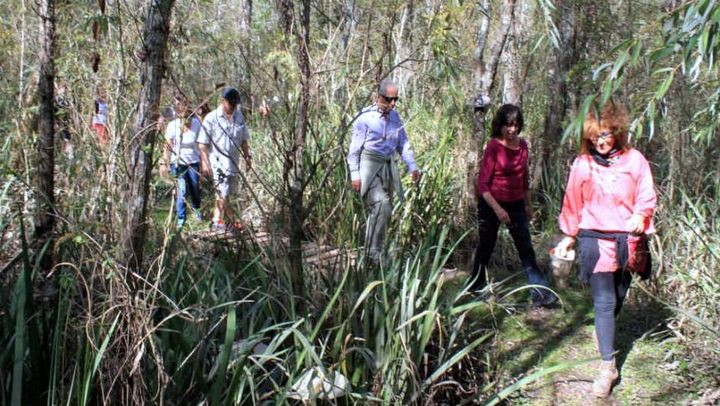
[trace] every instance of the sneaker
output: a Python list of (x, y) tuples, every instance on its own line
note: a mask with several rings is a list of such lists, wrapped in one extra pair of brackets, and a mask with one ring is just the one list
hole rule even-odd
[(203, 220), (202, 212), (198, 209), (194, 209), (193, 211), (194, 213), (193, 217), (196, 222), (202, 222)]
[(245, 228), (245, 227), (241, 222), (237, 221), (234, 222), (226, 225), (226, 228), (228, 232), (234, 233), (238, 233), (242, 232)]
[(596, 397), (601, 398), (606, 398), (609, 396), (613, 386), (619, 375), (615, 363), (615, 358), (609, 361), (601, 361), (597, 377), (596, 378), (593, 383), (593, 392)]
[(221, 221), (213, 221), (210, 227), (211, 231), (220, 232), (225, 232), (227, 229), (226, 225)]
[(181, 229), (185, 224), (185, 219), (178, 219), (176, 224), (176, 228)]

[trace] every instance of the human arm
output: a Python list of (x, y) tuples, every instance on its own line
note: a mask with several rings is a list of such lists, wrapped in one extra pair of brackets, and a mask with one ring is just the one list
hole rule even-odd
[(198, 143), (198, 148), (200, 155), (200, 171), (203, 176), (210, 177), (211, 175), (211, 170), (209, 158), (209, 144)]
[(645, 158), (638, 152), (639, 159), (641, 160), (639, 164), (636, 188), (635, 204), (633, 208), (633, 215), (628, 221), (625, 229), (629, 232), (639, 234), (645, 233), (649, 231), (652, 232), (651, 227), (651, 221), (655, 208), (657, 200), (653, 179), (649, 164)]
[(498, 218), (502, 223), (507, 224), (510, 222), (509, 214), (500, 205), (494, 197), (490, 190), (493, 180), (496, 163), (496, 156), (497, 150), (494, 143), (488, 143), (484, 152), (478, 175), (477, 184), (477, 192), (492, 209)]
[(528, 221), (532, 220), (534, 216), (534, 210), (532, 204), (532, 197), (529, 184), (529, 150), (526, 143), (523, 139), (522, 144), (524, 148), (527, 153), (527, 157), (525, 160), (524, 168), (522, 176), (523, 176), (523, 191), (524, 189), (523, 197), (525, 210)]
[(361, 188), (361, 183), (359, 171), (361, 150), (364, 142), (367, 129), (365, 124), (363, 123), (362, 116), (359, 116), (353, 125), (351, 141), (347, 158), (347, 162), (350, 173), (352, 187), (356, 192), (360, 192)]
[(202, 122), (198, 131), (197, 141), (198, 150), (200, 157), (200, 171), (203, 176), (210, 177), (212, 172), (211, 171), (209, 156), (212, 131), (212, 124), (211, 117), (209, 114)]
[(168, 176), (168, 168), (170, 164), (171, 160), (171, 156), (172, 148), (176, 140), (176, 135), (171, 121), (167, 126), (165, 130), (163, 146), (163, 151), (162, 156), (159, 163), (159, 171), (161, 176), (164, 177)]
[(421, 173), (418, 168), (415, 162), (414, 157), (414, 151), (413, 151), (403, 126), (402, 125), (398, 131), (398, 141), (397, 150), (406, 166), (411, 174), (412, 178), (415, 183), (419, 182), (421, 178)]
[(569, 249), (574, 243), (575, 237), (579, 231), (579, 227), (582, 209), (584, 203), (582, 195), (583, 169), (581, 160), (578, 157), (573, 164), (570, 173), (564, 195), (562, 209), (558, 220), (560, 229), (566, 235), (555, 248), (556, 255), (564, 257)]
[(524, 193), (524, 197), (523, 197), (525, 209), (526, 214), (528, 221), (532, 220), (534, 216), (534, 210), (532, 204), (532, 200), (531, 193), (529, 189), (526, 189)]
[(251, 170), (252, 168), (252, 157), (250, 151), (249, 143), (248, 140), (243, 140), (240, 145), (242, 154), (244, 158), (247, 170)]
[(163, 146), (163, 152), (162, 157), (159, 163), (159, 171), (161, 176), (164, 177), (168, 176), (168, 167), (170, 160), (170, 147), (168, 143), (164, 141)]

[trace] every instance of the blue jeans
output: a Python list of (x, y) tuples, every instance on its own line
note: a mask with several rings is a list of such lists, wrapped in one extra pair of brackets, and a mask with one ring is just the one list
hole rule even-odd
[(178, 220), (186, 220), (186, 207), (185, 198), (189, 191), (192, 207), (199, 211), (201, 198), (200, 197), (199, 172), (199, 163), (194, 163), (189, 165), (175, 164), (171, 165), (172, 175), (177, 179), (177, 188), (176, 207)]
[[(537, 264), (529, 229), (529, 224), (523, 200), (512, 202), (498, 202), (509, 214), (511, 222), (507, 226), (519, 255), (522, 266), (527, 276), (529, 284), (545, 286), (549, 285), (547, 277)], [(487, 266), (495, 246), (500, 223), (499, 219), (492, 209), (481, 196), (479, 206), (479, 240), (476, 252), (472, 275), (474, 279), (473, 289), (481, 289), (487, 284)], [(553, 295), (548, 291), (534, 288), (530, 292), (534, 303), (549, 302)]]
[(595, 326), (599, 349), (602, 359), (606, 361), (612, 360), (615, 352), (614, 344), (615, 332), (615, 319), (619, 313), (631, 283), (631, 273), (619, 270), (615, 272), (603, 272), (593, 273), (590, 278), (590, 285), (595, 313)]

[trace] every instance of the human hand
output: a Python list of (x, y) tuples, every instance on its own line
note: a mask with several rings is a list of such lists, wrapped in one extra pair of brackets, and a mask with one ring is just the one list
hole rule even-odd
[(352, 180), (351, 185), (352, 183), (352, 188), (357, 192), (359, 193), (361, 189), (361, 180), (359, 179), (355, 180)]
[(419, 183), (420, 180), (422, 176), (419, 170), (414, 170), (416, 171), (411, 172), (411, 175), (413, 180), (416, 184)]
[(510, 222), (510, 217), (506, 210), (501, 207), (494, 211), (496, 215), (501, 223), (505, 224), (509, 224)]
[(168, 168), (167, 164), (163, 163), (160, 163), (159, 168), (159, 172), (161, 177), (167, 177), (168, 175)]
[(574, 238), (569, 236), (565, 236), (554, 248), (554, 254), (558, 257), (562, 258), (566, 258), (570, 249), (574, 243)]
[(645, 228), (645, 220), (644, 216), (640, 215), (633, 215), (628, 221), (626, 225), (626, 230), (631, 233), (640, 234), (644, 232)]

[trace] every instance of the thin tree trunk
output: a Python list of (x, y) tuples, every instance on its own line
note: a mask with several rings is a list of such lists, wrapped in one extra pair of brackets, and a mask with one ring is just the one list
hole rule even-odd
[(143, 248), (147, 229), (146, 219), (147, 203), (151, 176), (153, 151), (157, 134), (155, 123), (158, 119), (162, 80), (165, 72), (165, 57), (170, 27), (170, 21), (174, 0), (154, 0), (150, 2), (143, 30), (142, 41), (143, 46), (139, 53), (144, 63), (141, 74), (142, 89), (140, 95), (140, 100), (136, 113), (135, 131), (128, 145), (129, 152), (127, 173), (128, 179), (123, 202), (126, 206), (125, 225), (121, 233), (121, 241), (122, 257), (129, 271), (142, 271)]
[[(306, 215), (304, 204), (305, 174), (304, 158), (307, 136), (310, 96), (310, 86), (311, 74), (308, 48), (310, 29), (310, 0), (302, 0), (301, 27), (296, 27), (297, 64), (301, 74), (300, 108), (297, 118), (295, 139), (292, 151), (292, 160), (294, 164), (292, 182), (290, 186), (290, 267), (294, 293), (298, 297), (304, 290), (304, 284), (302, 260), (302, 242), (304, 238), (304, 222)], [(299, 304), (302, 306), (303, 300)], [(302, 312), (302, 308), (297, 310)]]
[(569, 71), (575, 59), (575, 46), (576, 40), (574, 4), (570, 3), (558, 5), (556, 21), (559, 21), (560, 49), (554, 49), (550, 58), (547, 87), (548, 100), (544, 126), (543, 136), (536, 139), (538, 153), (532, 163), (531, 172), (533, 184), (538, 185), (542, 188), (541, 182), (543, 166), (549, 162), (557, 162), (557, 159), (552, 159), (553, 152), (558, 150), (563, 133), (562, 124), (568, 108), (568, 88), (566, 80)]
[(304, 204), (305, 175), (304, 158), (308, 121), (310, 97), (310, 64), (308, 50), (308, 45), (310, 29), (310, 0), (302, 0), (301, 19), (301, 26), (297, 27), (293, 3), (288, 0), (277, 0), (277, 7), (280, 18), (280, 26), (286, 37), (290, 38), (293, 34), (295, 39), (297, 64), (300, 71), (300, 104), (294, 124), (290, 130), (293, 141), (291, 148), (287, 153), (285, 169), (283, 175), (289, 198), (288, 210), (289, 214), (289, 232), (290, 248), (288, 258), (290, 275), (293, 294), (298, 299), (291, 302), (298, 305), (296, 311), (300, 314), (304, 314), (304, 280), (302, 258), (302, 242), (304, 238), (304, 222), (306, 215)]
[(399, 31), (396, 37), (396, 45), (397, 51), (395, 58), (394, 64), (397, 65), (404, 61), (395, 72), (395, 78), (399, 88), (407, 92), (406, 95), (410, 93), (409, 85), (414, 75), (415, 63), (409, 60), (412, 56), (413, 49), (414, 7), (414, 0), (408, 0), (400, 16), (399, 27)]
[[(55, 222), (54, 167), (54, 130), (55, 118), (54, 85), (55, 70), (54, 61), (55, 37), (55, 0), (43, 0), (40, 6), (41, 31), (42, 39), (39, 62), (38, 100), (39, 104), (38, 123), (38, 157), (36, 181), (36, 193), (37, 203), (34, 234), (41, 247), (52, 234)], [(48, 250), (41, 263), (43, 270), (48, 272), (52, 267), (52, 250)]]
[(253, 6), (252, 0), (242, 0), (240, 7), (240, 12), (238, 17), (239, 23), (239, 28), (238, 30), (239, 38), (240, 59), (238, 69), (238, 84), (241, 97), (241, 106), (243, 113), (247, 118), (251, 113), (252, 109), (251, 68), (252, 66), (250, 62), (251, 36), (252, 10)]

